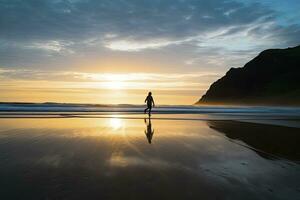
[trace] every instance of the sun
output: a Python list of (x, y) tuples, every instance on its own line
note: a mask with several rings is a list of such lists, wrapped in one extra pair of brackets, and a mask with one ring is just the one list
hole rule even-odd
[(111, 80), (113, 81), (109, 81), (105, 83), (105, 87), (109, 89), (120, 89), (124, 88), (124, 82), (115, 80)]

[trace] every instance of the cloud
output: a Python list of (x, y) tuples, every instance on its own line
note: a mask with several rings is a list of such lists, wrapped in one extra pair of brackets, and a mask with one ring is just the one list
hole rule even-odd
[(35, 42), (31, 43), (27, 45), (24, 45), (24, 48), (35, 49), (43, 50), (53, 52), (59, 53), (62, 52), (74, 53), (73, 51), (68, 49), (67, 47), (73, 43), (71, 42), (65, 42), (57, 41), (53, 40), (55, 41), (51, 41)]
[(140, 89), (149, 88), (163, 90), (192, 90), (203, 89), (208, 86), (208, 82), (211, 82), (220, 76), (219, 74), (206, 72), (190, 73), (171, 73), (167, 74), (155, 73), (129, 73), (123, 74), (101, 73), (68, 72), (68, 71), (60, 72), (32, 70), (21, 70), (15, 69), (9, 70), (0, 68), (0, 74), (1, 80), (5, 81), (4, 85), (0, 84), (0, 86), (6, 87), (8, 83), (15, 83), (19, 88), (26, 87), (27, 84), (31, 87), (41, 88), (47, 85), (53, 87), (81, 88), (92, 89), (106, 89), (108, 88), (115, 89), (111, 87), (118, 85), (122, 87), (122, 89)]
[[(223, 64), (230, 64), (230, 60), (226, 63), (217, 60), (214, 64), (199, 53), (207, 55), (217, 58), (222, 54), (232, 55), (239, 51), (245, 51), (240, 56), (240, 60), (265, 48), (294, 46), (300, 43), (300, 25), (293, 19), (289, 25), (287, 19), (283, 22), (279, 20), (287, 16), (284, 10), (278, 11), (278, 7), (274, 7), (270, 4), (242, 1), (213, 0), (209, 1), (203, 0), (166, 0), (162, 1), (156, 0), (151, 1), (145, 0), (136, 1), (128, 0), (104, 0), (100, 1), (94, 0), (53, 0), (35, 1), (0, 0), (0, 66), (4, 66), (20, 68), (42, 68), (60, 70), (64, 70), (72, 65), (78, 57), (89, 60), (93, 59), (95, 55), (100, 58), (127, 52), (133, 54), (139, 52), (144, 52), (143, 57), (150, 57), (154, 53), (145, 50), (163, 51), (168, 60), (178, 63), (177, 67), (184, 71), (186, 66), (195, 66), (202, 67), (217, 66)], [(181, 52), (185, 55), (173, 56), (175, 52)], [(136, 56), (132, 59), (141, 59)], [(294, 1), (289, 7), (293, 7)]]
[(177, 45), (182, 44), (185, 42), (187, 42), (193, 40), (193, 38), (185, 38), (187, 39), (179, 40), (173, 40), (163, 39), (144, 41), (135, 41), (125, 40), (107, 41), (105, 47), (106, 47), (112, 50), (125, 51), (130, 51), (128, 52), (135, 51), (139, 51), (147, 49), (157, 49), (171, 45)]
[(169, 41), (157, 41), (143, 42), (129, 41), (123, 40), (120, 40), (116, 41), (111, 41), (109, 42), (104, 46), (112, 50), (127, 51), (138, 51), (146, 49), (156, 49), (167, 46), (171, 44), (173, 44), (173, 42)]

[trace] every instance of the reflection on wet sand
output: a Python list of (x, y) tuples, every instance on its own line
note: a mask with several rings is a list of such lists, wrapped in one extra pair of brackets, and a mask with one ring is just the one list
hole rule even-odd
[(151, 143), (154, 132), (154, 128), (152, 131), (151, 117), (149, 116), (148, 120), (147, 118), (144, 118), (144, 123), (145, 121), (146, 127), (145, 134), (150, 145)]
[[(250, 149), (232, 142), (228, 137), (232, 127), (227, 130), (226, 126), (209, 122), (210, 128), (206, 121), (175, 120), (164, 120), (146, 119), (146, 133), (150, 133), (147, 139), (151, 141), (154, 133), (153, 124), (155, 124), (155, 142), (145, 146), (145, 123), (141, 120), (113, 118), (104, 119), (0, 119), (0, 199), (152, 199), (250, 199), (299, 199), (300, 193), (299, 185), (300, 175), (300, 168), (298, 164), (279, 159), (273, 160), (267, 159)], [(235, 138), (261, 149), (252, 139), (247, 140), (241, 136)], [(231, 126), (240, 127), (243, 133), (245, 124), (238, 123)], [(255, 132), (265, 133), (265, 128), (256, 128)], [(286, 133), (291, 129), (280, 129)], [(289, 154), (296, 154), (294, 150)]]
[(228, 138), (241, 141), (248, 145), (252, 149), (257, 152), (261, 156), (271, 159), (278, 159), (283, 158), (295, 161), (300, 161), (300, 148), (299, 144), (300, 140), (300, 132), (299, 128), (287, 127), (271, 125), (267, 125), (251, 123), (244, 122), (230, 121), (209, 121), (208, 123), (209, 127), (220, 132), (224, 133)]

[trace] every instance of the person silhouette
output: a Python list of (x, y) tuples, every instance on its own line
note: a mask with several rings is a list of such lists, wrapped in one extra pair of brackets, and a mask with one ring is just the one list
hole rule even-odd
[(144, 131), (146, 136), (149, 143), (150, 145), (151, 143), (154, 132), (154, 128), (152, 131), (151, 119), (149, 115), (148, 122), (147, 124), (147, 120), (148, 119), (144, 118), (144, 121), (147, 127), (145, 131)]
[(148, 109), (148, 115), (151, 116), (152, 105), (154, 107), (155, 105), (154, 100), (152, 96), (152, 92), (149, 92), (147, 97), (146, 98), (144, 102), (147, 103), (147, 107), (144, 111), (144, 113), (146, 113)]

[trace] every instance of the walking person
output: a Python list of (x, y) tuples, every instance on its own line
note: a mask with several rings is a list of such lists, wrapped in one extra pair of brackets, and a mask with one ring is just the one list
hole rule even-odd
[(145, 103), (147, 103), (147, 107), (144, 111), (144, 113), (146, 113), (148, 109), (148, 115), (151, 116), (152, 105), (154, 107), (155, 105), (152, 95), (151, 91), (150, 93), (149, 91), (148, 95), (145, 100)]

